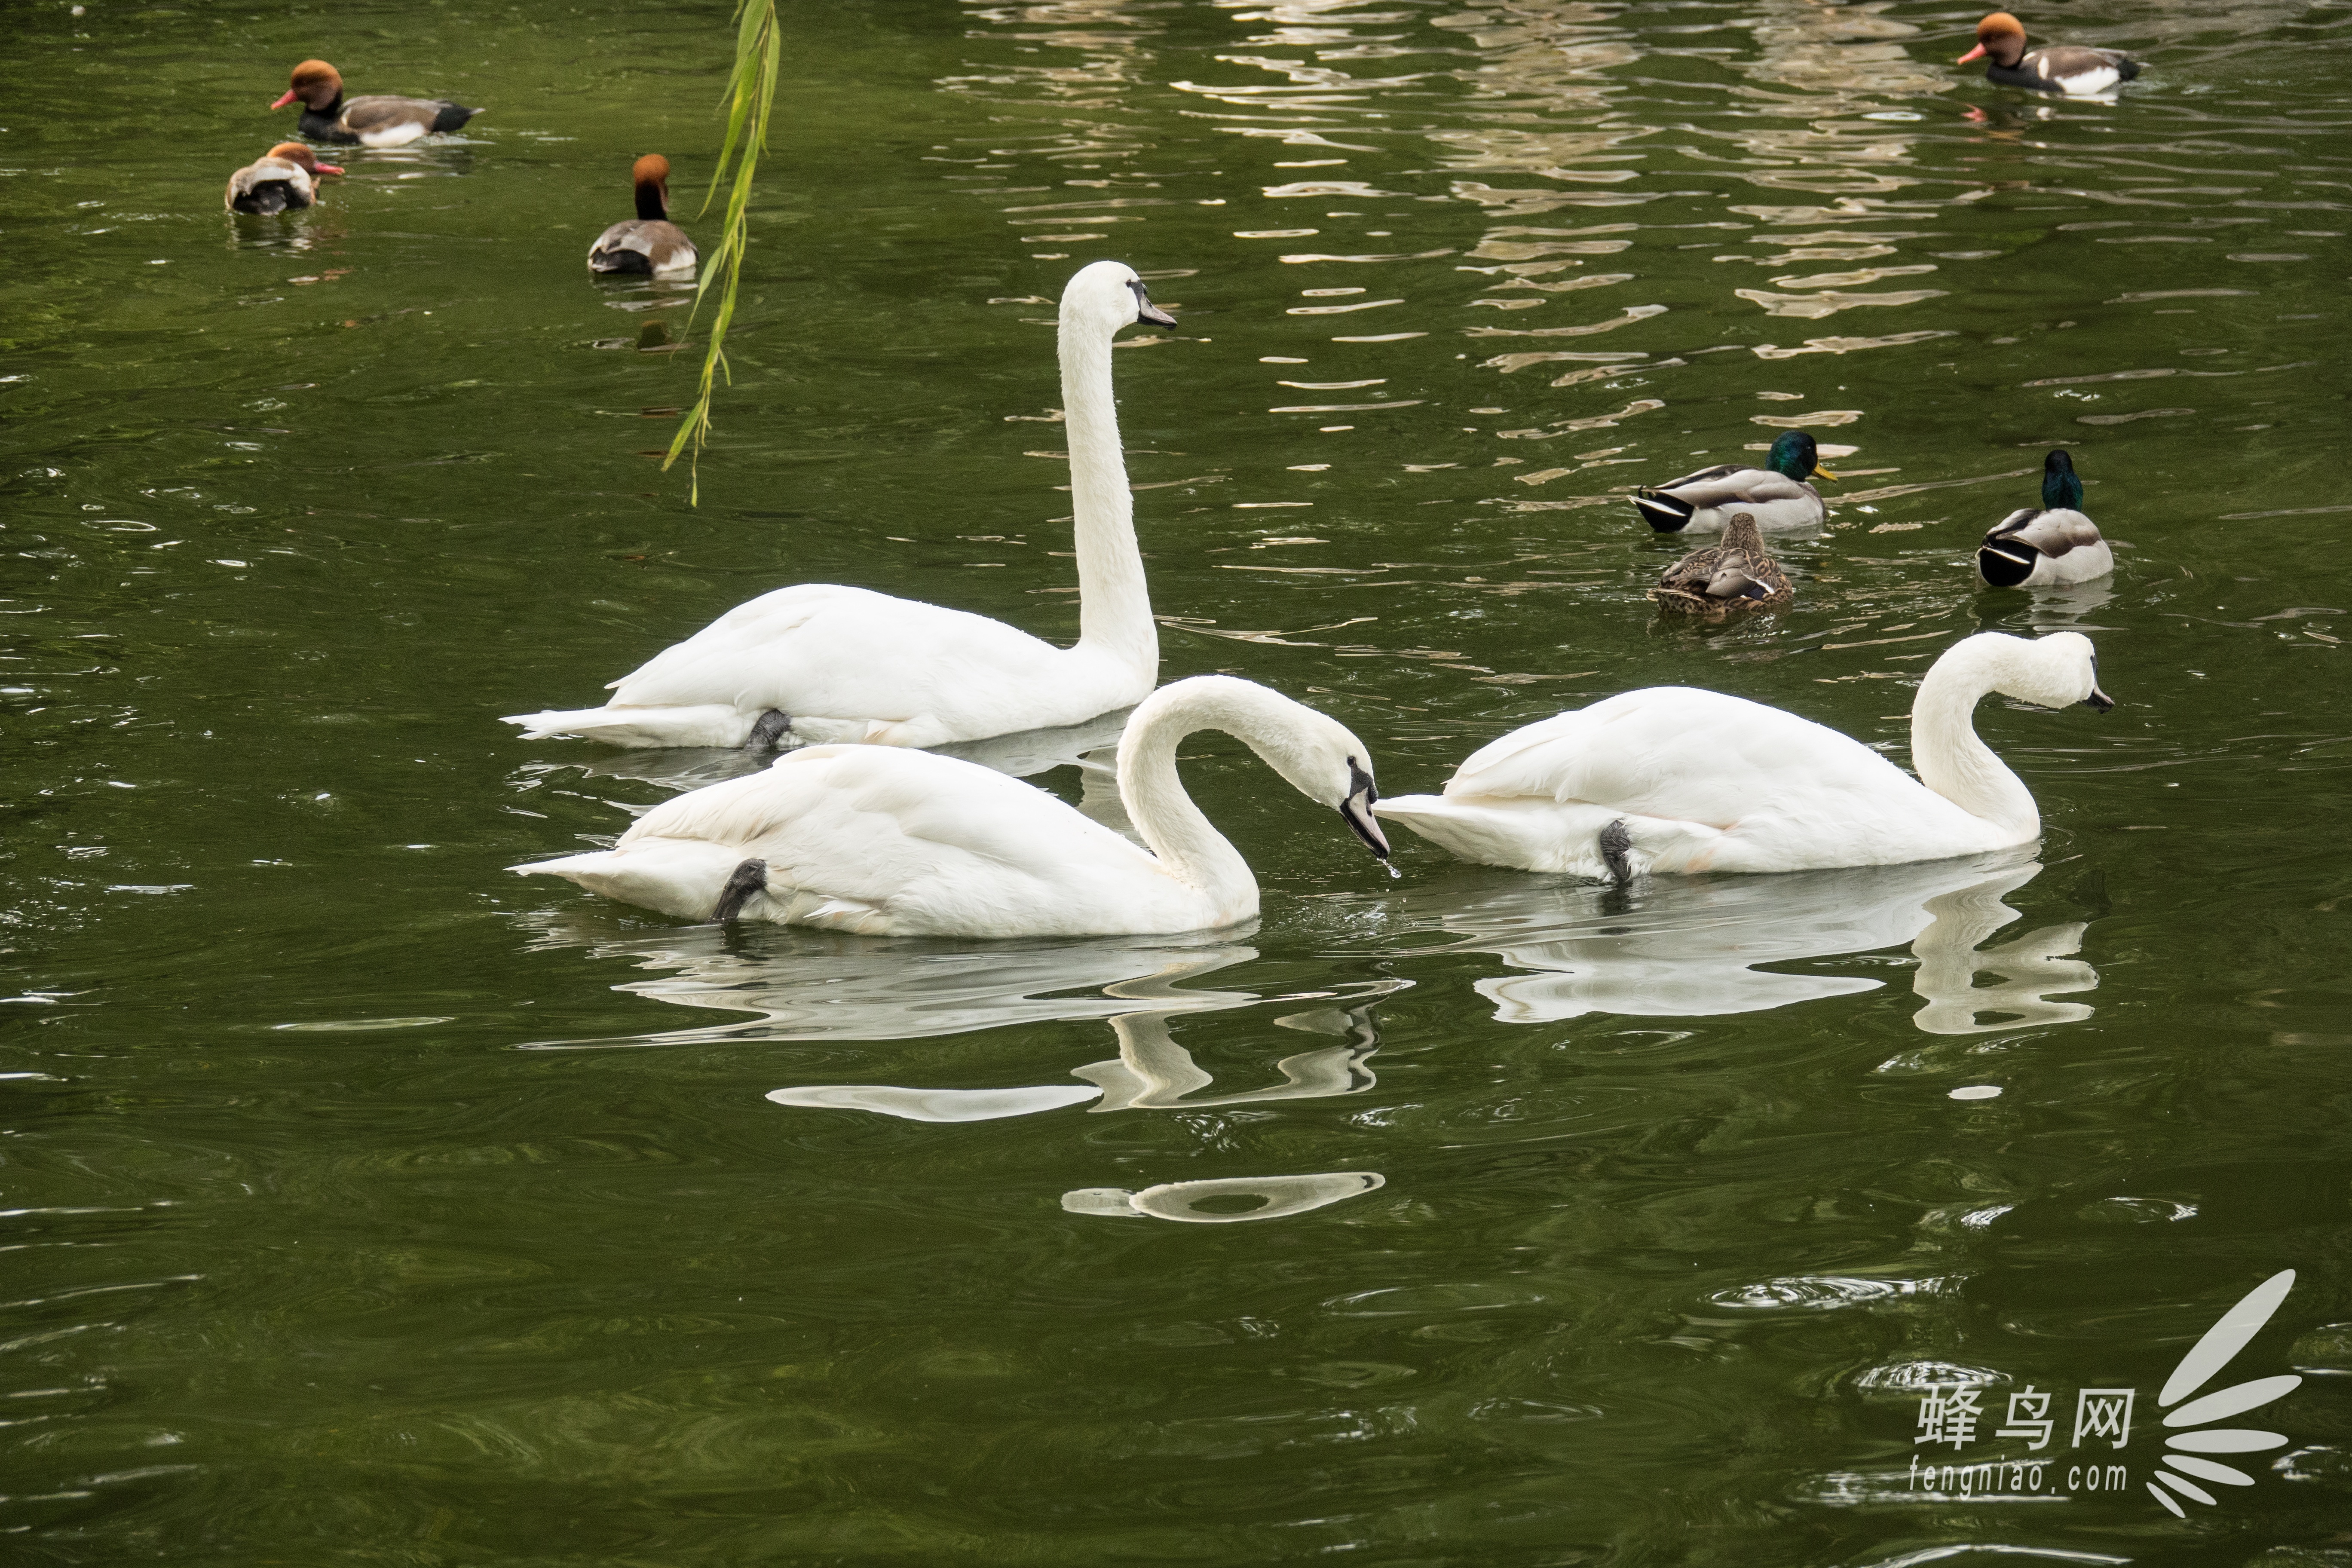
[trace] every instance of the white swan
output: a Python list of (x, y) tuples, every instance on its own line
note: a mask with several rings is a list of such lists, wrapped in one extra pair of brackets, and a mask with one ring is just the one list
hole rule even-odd
[(1377, 856), (1390, 848), (1368, 808), (1377, 797), (1368, 749), (1339, 722), (1259, 685), (1228, 677), (1203, 675), (1160, 689), (1138, 708), (1118, 747), (1119, 793), (1148, 851), (1036, 787), (974, 763), (928, 752), (861, 746), (820, 746), (786, 752), (767, 771), (680, 795), (646, 812), (610, 850), (509, 868), (521, 874), (555, 874), (621, 900), (695, 920), (757, 919), (873, 935), (1003, 937), (1169, 933), (1228, 926), (1258, 913), (1259, 888), (1246, 863), (1185, 794), (1176, 771), (1176, 746), (1192, 732), (1211, 728), (1236, 735), (1307, 797), (1335, 808)]
[(530, 740), (571, 732), (625, 747), (771, 745), (844, 741), (918, 748), (1074, 723), (1140, 700), (1157, 682), (1158, 642), (1135, 532), (1112, 391), (1113, 336), (1139, 320), (1173, 326), (1174, 319), (1150, 304), (1140, 279), (1124, 264), (1104, 260), (1081, 268), (1066, 287), (1059, 311), (1058, 345), (1069, 454), (1081, 618), (1078, 643), (1065, 650), (991, 618), (840, 584), (797, 584), (750, 600), (616, 682), (605, 707), (508, 716)]
[(1911, 745), (1916, 780), (1860, 742), (1780, 710), (1703, 689), (1667, 687), (1635, 690), (1519, 729), (1470, 756), (1439, 796), (1409, 795), (1381, 803), (1375, 810), (1473, 862), (1625, 880), (1638, 872), (1773, 872), (1935, 859), (2029, 843), (2040, 835), (2040, 817), (2030, 791), (1973, 732), (1973, 708), (1990, 690), (2053, 708), (2080, 702), (2104, 713), (2114, 705), (2097, 685), (2096, 655), (2087, 637), (2066, 631), (2032, 641), (1990, 632), (1969, 637), (1950, 647), (1924, 677), (1912, 709)]

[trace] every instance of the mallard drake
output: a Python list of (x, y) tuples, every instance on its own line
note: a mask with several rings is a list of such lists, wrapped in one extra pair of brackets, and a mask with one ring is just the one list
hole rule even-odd
[(659, 278), (688, 278), (695, 273), (698, 260), (698, 250), (683, 231), (667, 221), (667, 177), (671, 169), (665, 157), (649, 153), (636, 160), (633, 167), (636, 218), (611, 225), (592, 245), (586, 264), (594, 272), (647, 274)]
[(225, 195), (225, 205), (229, 211), (263, 215), (309, 207), (316, 198), (315, 181), (320, 174), (343, 174), (341, 167), (319, 163), (310, 149), (301, 143), (287, 142), (271, 147), (262, 157), (233, 173)]
[(1836, 475), (1819, 468), (1815, 438), (1801, 430), (1789, 430), (1774, 440), (1763, 468), (1723, 465), (1696, 472), (1663, 485), (1637, 489), (1631, 498), (1639, 514), (1658, 532), (1707, 533), (1720, 531), (1734, 510), (1750, 513), (1760, 530), (1787, 531), (1819, 528), (1827, 515), (1821, 497), (1807, 480), (1814, 475), (1834, 481)]
[(1752, 513), (1742, 510), (1731, 515), (1718, 545), (1689, 553), (1664, 574), (1651, 595), (1662, 611), (1719, 616), (1748, 608), (1780, 608), (1792, 602), (1793, 591), (1786, 575), (1767, 551)]
[(1988, 58), (1987, 79), (2000, 85), (2074, 95), (2099, 94), (2140, 74), (2140, 64), (2121, 52), (2063, 43), (2028, 51), (2023, 25), (2010, 13), (1997, 12), (1985, 16), (1977, 26), (1977, 46), (1956, 61), (1963, 64)]
[(403, 145), (433, 132), (455, 132), (483, 110), (462, 106), (448, 100), (425, 100), (381, 95), (344, 99), (341, 76), (332, 64), (311, 58), (293, 68), (289, 89), (269, 106), (273, 110), (299, 100), (305, 106), (299, 123), (302, 133), (318, 141), (381, 148)]
[(1977, 553), (1978, 570), (1984, 583), (1992, 587), (2042, 587), (2077, 584), (2110, 574), (2114, 566), (2112, 549), (2081, 509), (2084, 492), (2068, 451), (2053, 448), (2045, 458), (2042, 489), (2042, 509), (2019, 509), (1988, 531)]

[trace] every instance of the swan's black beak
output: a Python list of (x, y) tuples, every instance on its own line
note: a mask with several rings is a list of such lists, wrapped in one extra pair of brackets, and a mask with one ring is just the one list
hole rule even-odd
[(2088, 707), (2102, 714), (2111, 710), (2116, 705), (2113, 700), (2106, 695), (2095, 685), (2091, 693), (2082, 700), (2082, 705)]
[(1350, 791), (1337, 808), (1349, 826), (1371, 850), (1376, 857), (1385, 861), (1391, 858), (1391, 847), (1370, 808), (1378, 798), (1377, 788), (1370, 774), (1350, 756)]
[(1152, 304), (1143, 283), (1137, 279), (1129, 284), (1137, 299), (1139, 321), (1171, 328), (1178, 326), (1177, 319), (1166, 310)]

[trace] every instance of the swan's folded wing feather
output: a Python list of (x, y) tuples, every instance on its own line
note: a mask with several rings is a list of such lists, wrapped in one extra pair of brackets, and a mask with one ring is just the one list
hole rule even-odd
[(801, 584), (769, 593), (737, 607), (612, 685), (614, 706), (661, 706), (718, 702), (805, 716), (900, 721), (932, 710), (934, 703), (969, 687), (974, 667), (1009, 686), (1051, 683), (1058, 648), (1003, 623), (961, 611), (835, 584)]

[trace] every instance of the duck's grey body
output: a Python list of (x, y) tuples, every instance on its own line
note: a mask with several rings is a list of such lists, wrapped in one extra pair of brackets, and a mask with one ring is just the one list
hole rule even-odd
[(1811, 436), (1801, 430), (1787, 430), (1775, 440), (1762, 467), (1723, 465), (1692, 473), (1662, 485), (1637, 489), (1631, 498), (1637, 510), (1654, 531), (1664, 533), (1710, 533), (1721, 531), (1735, 512), (1748, 513), (1762, 531), (1785, 531), (1820, 528), (1827, 519), (1824, 502), (1808, 480), (1817, 473), (1832, 479), (1835, 476), (1817, 468), (1818, 448)]
[(2113, 551), (2091, 519), (2077, 510), (2063, 509), (2019, 509), (1988, 531), (1977, 554), (1979, 575), (1988, 585), (1997, 587), (2042, 587), (2076, 584), (2111, 574), (2114, 567)]

